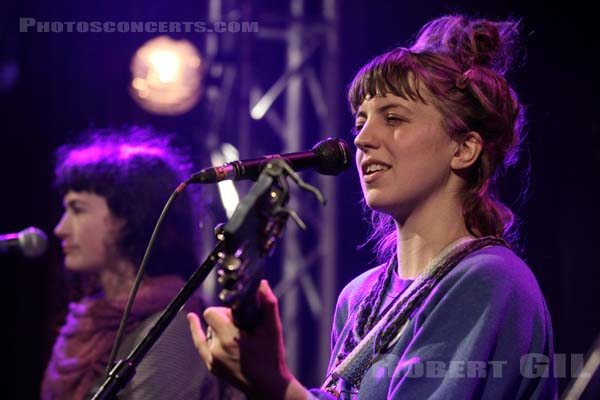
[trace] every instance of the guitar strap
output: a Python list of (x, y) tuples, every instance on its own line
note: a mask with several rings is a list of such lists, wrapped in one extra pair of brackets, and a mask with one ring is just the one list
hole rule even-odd
[[(357, 393), (364, 375), (375, 359), (374, 349), (378, 335), (382, 329), (397, 318), (403, 316), (407, 316), (399, 331), (387, 347), (391, 347), (400, 337), (409, 321), (409, 317), (415, 309), (419, 307), (423, 301), (442, 278), (456, 266), (467, 255), (486, 246), (497, 245), (508, 246), (503, 239), (495, 237), (474, 238), (470, 237), (463, 237), (452, 243), (442, 250), (439, 255), (434, 258), (424, 272), (405, 290), (392, 303), (379, 320), (367, 333), (351, 352), (330, 372), (322, 387), (322, 389), (338, 397), (343, 393)], [(418, 300), (411, 302), (409, 300), (418, 296)], [(348, 384), (356, 390), (349, 390)], [(411, 309), (406, 309), (409, 304)], [(353, 334), (350, 330), (347, 334)]]

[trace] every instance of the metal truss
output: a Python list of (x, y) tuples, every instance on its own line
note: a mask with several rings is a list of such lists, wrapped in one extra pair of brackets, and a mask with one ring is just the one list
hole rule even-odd
[[(216, 100), (208, 114), (209, 134), (219, 139), (223, 138), (227, 129), (235, 129), (238, 133), (236, 140), (241, 154), (245, 157), (256, 157), (253, 138), (265, 135), (264, 130), (256, 132), (256, 121), (264, 121), (282, 146), (277, 152), (284, 153), (304, 150), (314, 144), (302, 142), (306, 137), (306, 129), (320, 133), (316, 139), (339, 135), (339, 101), (341, 90), (339, 79), (338, 10), (337, 0), (320, 0), (317, 12), (312, 2), (309, 16), (304, 0), (289, 0), (284, 15), (268, 14), (267, 10), (252, 9), (252, 1), (212, 0), (208, 2), (208, 18), (212, 21), (226, 21), (233, 18), (243, 21), (258, 21), (258, 31), (251, 35), (206, 34), (205, 54), (208, 58), (209, 75), (219, 75), (219, 81)], [(331, 324), (337, 296), (336, 283), (337, 253), (336, 179), (331, 177), (315, 176), (315, 185), (321, 190), (328, 202), (327, 207), (316, 207), (303, 200), (301, 193), (292, 193), (289, 208), (296, 210), (308, 225), (315, 244), (311, 249), (303, 250), (301, 233), (294, 224), (289, 222), (281, 248), (281, 277), (274, 290), (280, 301), (280, 310), (285, 334), (287, 361), (291, 370), (304, 381), (316, 385), (324, 376), (329, 357)], [(265, 76), (265, 72), (256, 67), (257, 48), (277, 59), (284, 67), (279, 77)], [(226, 108), (237, 110), (235, 125), (227, 116)]]

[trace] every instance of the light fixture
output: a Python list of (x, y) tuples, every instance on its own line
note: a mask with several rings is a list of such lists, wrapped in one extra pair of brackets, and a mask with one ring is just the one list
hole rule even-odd
[(187, 40), (174, 40), (166, 36), (160, 36), (149, 41), (137, 50), (132, 59), (130, 68), (132, 76), (130, 91), (135, 101), (143, 108), (152, 113), (164, 115), (178, 115), (189, 111), (197, 102), (201, 94), (202, 62), (201, 56), (192, 43)]

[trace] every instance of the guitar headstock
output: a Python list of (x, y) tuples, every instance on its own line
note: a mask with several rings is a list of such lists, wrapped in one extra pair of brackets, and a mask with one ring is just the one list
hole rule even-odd
[(273, 159), (264, 169), (250, 191), (238, 205), (231, 218), (226, 224), (217, 228), (217, 238), (224, 242), (224, 250), (218, 254), (218, 282), (222, 288), (219, 294), (220, 300), (232, 309), (234, 321), (240, 329), (250, 330), (259, 323), (260, 317), (260, 306), (256, 292), (259, 284), (264, 275), (264, 264), (266, 257), (271, 255), (277, 242), (283, 235), (288, 217), (290, 217), (304, 229), (306, 228), (295, 212), (284, 208), (289, 198), (289, 191), (286, 176), (291, 176), (302, 188), (312, 191), (322, 200), (322, 196), (317, 189), (303, 182), (282, 159)]

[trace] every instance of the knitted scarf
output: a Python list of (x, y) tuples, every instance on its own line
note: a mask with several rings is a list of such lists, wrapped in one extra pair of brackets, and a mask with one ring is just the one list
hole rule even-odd
[[(41, 400), (83, 400), (95, 381), (104, 373), (128, 298), (124, 296), (110, 301), (101, 297), (85, 297), (79, 302), (69, 304), (69, 312), (56, 340), (50, 361), (45, 372), (41, 389)], [(145, 319), (162, 310), (170, 303), (185, 283), (179, 276), (171, 275), (145, 279), (139, 289), (130, 313), (125, 333), (133, 332)]]

